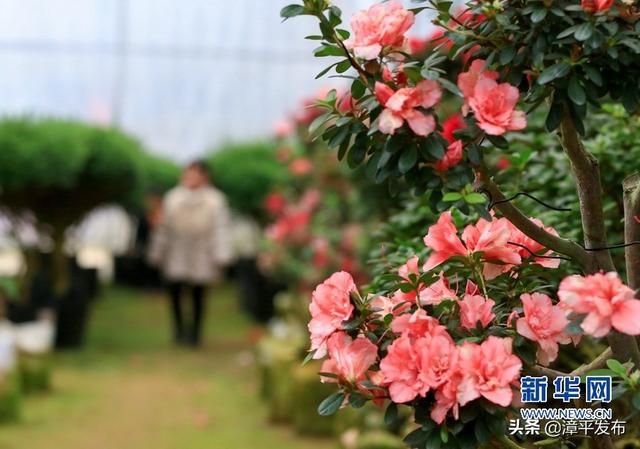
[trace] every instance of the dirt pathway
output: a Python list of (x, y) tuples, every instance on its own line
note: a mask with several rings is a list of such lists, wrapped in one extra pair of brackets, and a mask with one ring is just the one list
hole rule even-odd
[(200, 351), (174, 349), (168, 342), (168, 317), (163, 298), (157, 295), (119, 288), (112, 288), (105, 291), (96, 306), (86, 350), (55, 356), (54, 391), (46, 395), (28, 398), (24, 405), (24, 418), (20, 424), (0, 427), (0, 449), (331, 449), (335, 445), (330, 441), (298, 438), (289, 428), (268, 425), (264, 406), (257, 397), (258, 387), (251, 362), (248, 321), (236, 311), (232, 290), (226, 288), (214, 295), (210, 304), (206, 344)]

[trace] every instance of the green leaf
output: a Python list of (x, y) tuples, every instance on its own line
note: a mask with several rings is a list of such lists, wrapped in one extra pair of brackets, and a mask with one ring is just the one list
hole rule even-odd
[(366, 404), (367, 400), (368, 399), (364, 396), (360, 394), (356, 393), (351, 393), (348, 400), (351, 407), (357, 409), (362, 407)]
[(507, 149), (509, 148), (509, 144), (507, 140), (503, 137), (502, 136), (488, 135), (487, 133), (487, 138), (492, 144), (498, 148), (503, 149)]
[(580, 41), (585, 41), (590, 38), (593, 33), (594, 29), (592, 24), (590, 23), (592, 22), (585, 22), (578, 27), (575, 32), (574, 35), (575, 38)]
[(538, 23), (542, 21), (546, 17), (547, 13), (547, 9), (545, 8), (539, 8), (531, 14), (531, 19), (533, 23)]
[[(425, 447), (429, 449), (440, 449), (442, 443), (441, 434), (440, 432), (433, 432), (428, 439)], [(446, 428), (445, 431), (446, 433)]]
[(350, 127), (348, 126), (344, 126), (339, 130), (337, 134), (332, 137), (328, 144), (329, 148), (333, 148), (342, 144), (342, 143), (349, 135), (350, 131)]
[(545, 446), (554, 445), (561, 441), (559, 438), (548, 438), (532, 443), (536, 446)]
[(315, 132), (319, 130), (332, 116), (333, 115), (329, 112), (326, 113), (319, 116), (315, 119), (313, 121), (309, 126), (308, 131), (311, 134), (315, 134)]
[(335, 45), (330, 45), (324, 44), (314, 50), (314, 56), (318, 57), (337, 56), (345, 56), (344, 50), (340, 47)]
[(606, 363), (609, 369), (610, 369), (622, 377), (626, 377), (627, 375), (627, 371), (625, 367), (617, 360), (613, 359), (608, 359)]
[(485, 443), (489, 441), (491, 437), (491, 432), (482, 419), (478, 419), (475, 423), (474, 430), (474, 434), (479, 443)]
[(320, 78), (330, 71), (333, 67), (338, 65), (339, 63), (340, 62), (335, 62), (337, 63), (334, 63), (324, 69), (315, 76), (315, 79), (319, 79)]
[(417, 148), (413, 145), (403, 151), (398, 161), (398, 169), (403, 175), (413, 168), (417, 162), (418, 156)]
[(480, 193), (474, 192), (464, 196), (464, 199), (466, 203), (471, 204), (482, 204), (486, 202), (486, 197), (482, 194)]
[(364, 94), (366, 90), (366, 86), (359, 80), (361, 79), (358, 79), (354, 80), (351, 86), (351, 94), (353, 98), (357, 100), (361, 98)]
[(407, 446), (414, 447), (424, 444), (429, 438), (431, 432), (425, 431), (421, 428), (418, 428), (407, 435), (403, 440), (403, 441)]
[(290, 5), (283, 7), (280, 12), (280, 16), (285, 20), (297, 16), (308, 14), (306, 9), (303, 5), (291, 4)]
[(343, 73), (350, 69), (351, 67), (351, 63), (349, 59), (346, 59), (336, 65), (336, 72), (339, 73)]
[(563, 103), (553, 103), (550, 108), (546, 118), (545, 127), (548, 132), (551, 132), (558, 128), (562, 119), (563, 109)]
[(419, 143), (420, 150), (422, 154), (425, 158), (432, 158), (435, 160), (441, 160), (445, 153), (445, 148), (440, 140), (431, 135), (425, 139), (421, 139)]
[(459, 88), (453, 83), (450, 81), (443, 78), (440, 78), (438, 81), (444, 88), (453, 94), (459, 97), (462, 97), (463, 95)]
[(617, 377), (617, 373), (609, 369), (601, 368), (603, 369), (598, 369), (590, 371), (580, 377), (584, 380), (588, 376), (604, 376)]
[(338, 392), (333, 394), (322, 401), (318, 407), (318, 413), (322, 416), (329, 416), (334, 414), (341, 406), (344, 400), (345, 396), (343, 393)]
[(384, 422), (386, 426), (391, 426), (396, 422), (398, 415), (398, 408), (396, 403), (390, 402), (390, 403), (387, 408), (384, 415)]
[(447, 202), (454, 202), (459, 200), (463, 198), (462, 194), (458, 192), (448, 192), (443, 196), (442, 201)]
[(635, 409), (640, 410), (640, 392), (633, 394), (632, 400), (631, 402)]
[(363, 162), (366, 155), (367, 148), (364, 144), (360, 142), (356, 142), (349, 151), (347, 158), (347, 163), (350, 168), (355, 168)]
[(586, 94), (584, 90), (579, 81), (578, 77), (575, 74), (570, 78), (568, 86), (567, 93), (572, 102), (576, 104), (581, 105), (585, 104), (586, 100)]
[(313, 358), (315, 354), (316, 351), (311, 351), (309, 352), (308, 352), (304, 359), (302, 363), (303, 366), (310, 362)]
[(578, 29), (580, 25), (575, 25), (568, 28), (567, 28), (560, 33), (559, 33), (557, 37), (558, 39), (562, 39), (569, 36), (574, 34), (577, 29)]
[(571, 66), (565, 62), (561, 62), (548, 67), (542, 72), (538, 78), (537, 82), (540, 84), (546, 84), (558, 78), (563, 77), (569, 73)]
[(499, 57), (499, 62), (503, 65), (509, 64), (513, 59), (516, 53), (516, 49), (513, 45), (509, 45), (501, 50)]

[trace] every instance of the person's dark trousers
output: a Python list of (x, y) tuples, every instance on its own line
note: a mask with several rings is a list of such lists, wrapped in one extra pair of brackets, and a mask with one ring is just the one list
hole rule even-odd
[[(204, 299), (205, 289), (203, 285), (192, 285), (181, 282), (171, 282), (169, 287), (175, 339), (177, 344), (187, 344), (195, 346), (200, 344), (204, 311)], [(183, 311), (182, 295), (186, 291), (190, 291), (192, 303), (192, 320), (186, 323)]]

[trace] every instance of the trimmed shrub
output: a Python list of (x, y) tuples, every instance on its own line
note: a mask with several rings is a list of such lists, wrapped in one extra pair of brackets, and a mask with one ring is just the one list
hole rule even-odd
[(276, 147), (273, 143), (261, 142), (234, 144), (222, 147), (210, 155), (207, 160), (212, 176), (213, 183), (226, 194), (231, 207), (239, 212), (246, 214), (261, 220), (264, 214), (263, 205), (266, 197), (276, 186), (281, 185), (289, 179), (289, 173), (286, 166), (276, 159)]

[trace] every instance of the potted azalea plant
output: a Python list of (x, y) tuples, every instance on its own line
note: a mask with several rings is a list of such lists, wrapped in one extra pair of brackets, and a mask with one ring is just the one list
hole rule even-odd
[[(339, 390), (320, 404), (320, 414), (331, 414), (346, 403), (356, 408), (369, 401), (386, 405), (391, 422), (399, 405), (413, 409), (416, 425), (404, 440), (409, 447), (476, 447), (483, 444), (518, 448), (532, 443), (567, 447), (583, 444), (607, 449), (636, 430), (640, 354), (636, 337), (640, 332), (640, 175), (630, 166), (627, 178), (614, 180), (623, 202), (617, 221), (624, 223), (624, 242), (608, 240), (599, 160), (582, 144), (592, 116), (604, 103), (619, 103), (632, 115), (639, 106), (640, 37), (635, 4), (621, 1), (468, 1), (461, 5), (439, 0), (418, 1), (412, 10), (390, 0), (354, 14), (349, 31), (342, 27), (341, 9), (326, 0), (308, 0), (282, 8), (283, 19), (306, 14), (318, 18), (320, 33), (307, 37), (319, 43), (315, 56), (340, 58), (326, 69), (351, 79), (348, 94), (332, 93), (317, 105), (325, 110), (309, 125), (310, 134), (329, 143), (353, 167), (364, 165), (369, 178), (388, 185), (392, 192), (408, 190), (425, 197), (438, 218), (423, 233), (423, 247), (367, 290), (346, 271), (336, 272), (314, 289), (310, 306), (311, 359), (325, 359), (320, 375), (323, 382), (337, 384)], [(525, 197), (555, 211), (552, 198), (536, 198), (517, 183), (504, 184), (502, 171), (512, 154), (532, 118), (542, 114), (545, 133), (558, 135), (560, 156), (569, 164), (581, 226), (580, 238), (564, 236), (524, 210)], [(599, 427), (571, 433), (564, 420), (551, 426), (549, 418), (527, 428), (524, 412), (546, 406), (547, 394), (556, 411), (572, 407), (589, 415), (609, 404), (620, 414)], [(592, 342), (604, 344), (603, 351), (581, 365), (559, 369), (554, 364), (561, 353)], [(435, 28), (429, 42), (418, 45), (408, 34), (418, 19), (430, 20)], [(614, 264), (613, 251), (624, 251), (623, 269)], [(594, 391), (595, 381), (605, 382)]]
[(82, 344), (93, 287), (91, 274), (77, 266), (74, 260), (69, 258), (65, 247), (67, 231), (97, 205), (108, 202), (119, 202), (128, 206), (139, 198), (144, 179), (141, 170), (141, 164), (145, 157), (138, 142), (118, 131), (69, 121), (52, 119), (12, 118), (0, 121), (0, 145), (3, 157), (0, 166), (0, 208), (4, 215), (27, 222), (38, 236), (30, 247), (24, 247), (26, 268), (19, 278), (18, 296), (23, 300), (10, 302), (14, 321), (35, 321), (40, 309), (55, 309), (57, 313), (56, 339), (59, 346), (73, 347)]

